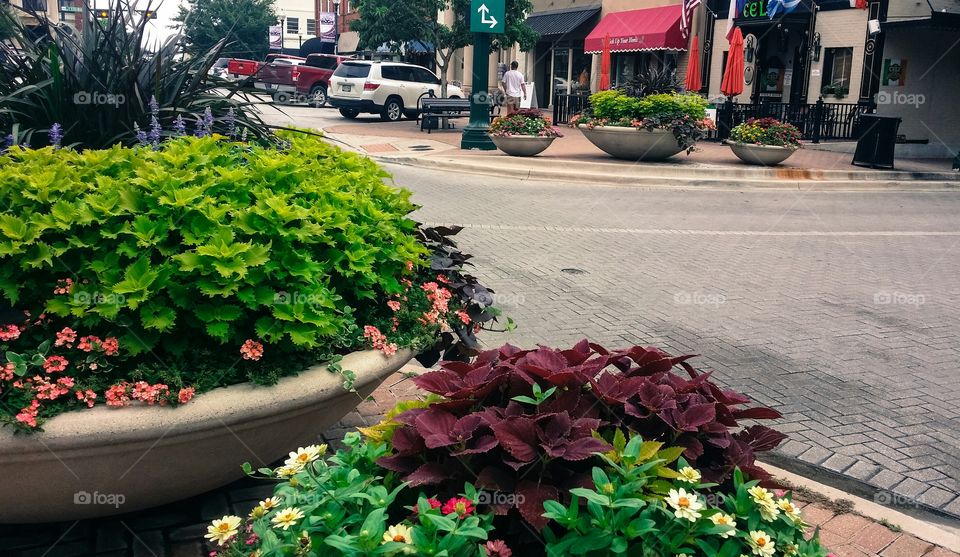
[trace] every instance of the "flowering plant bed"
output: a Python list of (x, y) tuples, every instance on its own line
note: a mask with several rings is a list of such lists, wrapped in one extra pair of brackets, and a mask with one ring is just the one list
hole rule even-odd
[(551, 138), (563, 137), (561, 133), (557, 128), (551, 126), (550, 122), (544, 117), (538, 109), (521, 109), (515, 113), (495, 118), (490, 125), (489, 134), (493, 137), (528, 136)]
[[(706, 472), (684, 458), (690, 449), (650, 439), (599, 419), (577, 427), (609, 427), (609, 438), (595, 429), (583, 441), (551, 442), (568, 411), (560, 411), (554, 401), (586, 392), (573, 381), (580, 372), (591, 377), (602, 363), (593, 361), (598, 355), (580, 345), (568, 351), (499, 349), (500, 358), (513, 354), (510, 374), (486, 352), (471, 371), (452, 363), (462, 383), (448, 374), (425, 374), (419, 378), (446, 382), (451, 392), (474, 393), (470, 398), (431, 397), (401, 404), (383, 424), (345, 436), (343, 449), (328, 457), (326, 445), (301, 446), (277, 468), (245, 469), (248, 474), (279, 482), (272, 496), (259, 502), (247, 516), (227, 515), (210, 523), (206, 537), (215, 547), (212, 557), (356, 555), (546, 556), (670, 555), (826, 557), (817, 532), (807, 537), (807, 525), (789, 493), (764, 487), (735, 465), (722, 483), (708, 481)], [(384, 467), (400, 438), (408, 436), (408, 425), (428, 427), (431, 433), (423, 442), (425, 462), (436, 462), (434, 447), (462, 457), (479, 456), (477, 442), (507, 444), (504, 469), (517, 469), (531, 484), (554, 484), (556, 480), (541, 467), (514, 467), (523, 452), (532, 452), (545, 463), (566, 453), (565, 465), (582, 462), (585, 475), (570, 488), (546, 498), (525, 499), (523, 493), (502, 490), (490, 480), (504, 475), (479, 467), (472, 479), (447, 486), (401, 479)], [(430, 425), (429, 412), (462, 408), (469, 402), (489, 402), (488, 415), (497, 414), (495, 392), (506, 397), (527, 385), (527, 394), (505, 399), (513, 426), (484, 432), (486, 417)], [(637, 349), (599, 354), (599, 359), (626, 371), (637, 366), (651, 375), (629, 375), (624, 381), (657, 376), (686, 360)], [(629, 397), (630, 387), (600, 379), (605, 398)], [(499, 515), (519, 499), (526, 525)], [(519, 425), (533, 411), (543, 417), (533, 420), (536, 434)], [(671, 406), (666, 389), (656, 388), (663, 411)], [(674, 390), (675, 402), (689, 393), (690, 385)], [(489, 381), (488, 371), (500, 367), (500, 380)], [(714, 391), (703, 375), (692, 382)], [(705, 423), (696, 428), (716, 432), (723, 428)], [(475, 424), (478, 438), (466, 439)], [(590, 400), (578, 401), (589, 414)], [(690, 407), (679, 414), (700, 414)], [(542, 382), (554, 385), (546, 391), (539, 387)]]
[(465, 354), (475, 349), (475, 330), (495, 318), (488, 291), (461, 270), (466, 258), (451, 239), (457, 228), (420, 229), (406, 215), (415, 208), (406, 192), (383, 184), (384, 173), (372, 162), (301, 134), (284, 135), (282, 149), (248, 144), (206, 132), (200, 137), (180, 137), (160, 144), (144, 137), (144, 146), (77, 152), (55, 146), (34, 150), (12, 147), (0, 155), (0, 194), (9, 209), (0, 218), (0, 309), (0, 421), (24, 432), (41, 427), (44, 420), (67, 410), (90, 407), (102, 402), (114, 407), (136, 404), (175, 406), (216, 387), (245, 382), (269, 384), (321, 362), (331, 362), (349, 389), (352, 372), (335, 364), (339, 355), (374, 346), (388, 356), (402, 347), (421, 352), (426, 360)]
[[(585, 113), (574, 117), (569, 124), (588, 130), (608, 127), (632, 128), (638, 130), (666, 130), (671, 132), (680, 148), (676, 152), (685, 150), (688, 154), (694, 150), (696, 142), (704, 137), (709, 130), (714, 128), (713, 122), (706, 117), (707, 101), (700, 96), (690, 93), (660, 93), (638, 98), (630, 96), (620, 90), (610, 90), (596, 93), (590, 96), (590, 109)], [(643, 156), (631, 157), (618, 157), (639, 160)], [(599, 148), (604, 149), (603, 144), (598, 144)], [(585, 133), (589, 140), (592, 135)]]
[(734, 127), (730, 134), (730, 140), (738, 143), (797, 148), (801, 146), (800, 140), (801, 135), (798, 129), (791, 124), (782, 122), (773, 118), (752, 118)]

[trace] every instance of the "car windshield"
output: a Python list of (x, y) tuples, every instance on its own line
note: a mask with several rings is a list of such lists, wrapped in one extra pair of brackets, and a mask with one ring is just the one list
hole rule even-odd
[(370, 69), (370, 64), (359, 64), (346, 62), (339, 65), (334, 73), (334, 76), (346, 78), (364, 78), (368, 77)]

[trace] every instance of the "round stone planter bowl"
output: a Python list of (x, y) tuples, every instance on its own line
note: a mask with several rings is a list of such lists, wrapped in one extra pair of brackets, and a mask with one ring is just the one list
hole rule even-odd
[(678, 143), (671, 130), (655, 129), (639, 129), (630, 127), (614, 126), (596, 126), (592, 128), (582, 124), (578, 126), (586, 138), (597, 147), (613, 157), (620, 159), (635, 161), (659, 161), (664, 160), (681, 152), (685, 149)]
[(748, 164), (766, 166), (774, 166), (781, 163), (787, 159), (799, 149), (799, 147), (791, 147), (768, 145), (762, 145), (742, 143), (731, 141), (727, 141), (727, 145), (731, 148), (732, 152), (742, 161)]
[(498, 149), (509, 155), (514, 156), (525, 157), (534, 156), (542, 152), (550, 146), (557, 137), (547, 137), (520, 135), (501, 136), (490, 135), (491, 139)]
[(45, 423), (42, 432), (15, 436), (9, 428), (0, 429), (0, 499), (9, 503), (0, 506), (0, 523), (31, 523), (74, 520), (124, 513), (172, 502), (218, 488), (244, 476), (240, 466), (247, 461), (255, 468), (268, 466), (300, 446), (317, 443), (317, 435), (336, 423), (366, 398), (382, 381), (406, 364), (414, 355), (407, 349), (388, 357), (377, 351), (351, 352), (341, 360), (341, 368), (356, 373), (355, 392), (344, 390), (342, 377), (319, 364), (295, 376), (282, 378), (275, 386), (237, 384), (203, 393), (179, 408), (138, 406), (111, 408), (103, 406), (62, 414)]

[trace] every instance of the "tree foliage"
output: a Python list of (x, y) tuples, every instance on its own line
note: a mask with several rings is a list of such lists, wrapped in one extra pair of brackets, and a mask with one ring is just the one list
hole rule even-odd
[(257, 59), (262, 59), (269, 50), (268, 27), (277, 23), (278, 19), (274, 9), (274, 0), (188, 0), (186, 5), (180, 5), (178, 14), (174, 19), (187, 39), (187, 51), (191, 54), (205, 52), (224, 37), (231, 41), (224, 50), (224, 55)]
[[(409, 41), (418, 40), (431, 43), (436, 47), (437, 63), (444, 89), (446, 85), (446, 71), (456, 50), (470, 46), (473, 41), (473, 34), (470, 30), (470, 0), (423, 0), (415, 2), (396, 2), (392, 0), (360, 0), (357, 7), (360, 18), (352, 23), (351, 29), (360, 35), (359, 48), (374, 49), (386, 43), (394, 52), (399, 52), (402, 45)], [(526, 15), (533, 7), (530, 0), (506, 0), (505, 34), (492, 36), (491, 49), (507, 48), (517, 43), (524, 52), (534, 47), (538, 36), (525, 22)], [(452, 23), (445, 23), (443, 15), (439, 19), (436, 14), (452, 11), (453, 17)]]

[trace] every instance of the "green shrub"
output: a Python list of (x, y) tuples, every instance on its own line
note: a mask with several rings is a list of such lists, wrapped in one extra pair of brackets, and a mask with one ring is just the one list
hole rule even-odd
[[(116, 332), (127, 352), (134, 354), (158, 348), (175, 355), (210, 343), (238, 346), (249, 338), (260, 338), (287, 350), (318, 347), (355, 326), (353, 313), (359, 304), (402, 291), (398, 278), (409, 274), (407, 261), (420, 261), (427, 250), (414, 237), (416, 224), (405, 216), (415, 208), (406, 192), (383, 184), (384, 172), (368, 159), (340, 151), (316, 139), (293, 135), (290, 149), (283, 151), (234, 143), (215, 138), (188, 138), (167, 142), (162, 150), (115, 147), (102, 151), (14, 150), (0, 156), (0, 196), (8, 207), (0, 219), (0, 293), (13, 306), (78, 320), (85, 328), (104, 333)], [(53, 293), (58, 281), (70, 278), (72, 285), (67, 295)]]
[(590, 96), (590, 106), (592, 110), (593, 117), (613, 121), (627, 119), (633, 119), (639, 108), (639, 99), (634, 97), (630, 97), (618, 90), (600, 91)]
[(701, 95), (689, 93), (661, 93), (640, 98), (634, 117), (638, 119), (650, 118), (669, 119), (677, 119), (685, 117), (696, 120), (703, 120), (706, 116), (707, 101)]
[(593, 94), (590, 98), (590, 109), (583, 115), (577, 115), (571, 122), (571, 126), (584, 125), (590, 128), (598, 125), (628, 127), (651, 130), (656, 129), (671, 130), (680, 145), (689, 153), (693, 151), (696, 142), (704, 137), (708, 131), (714, 127), (713, 122), (706, 118), (707, 100), (695, 93), (662, 93), (650, 95), (640, 98), (633, 97), (620, 90), (609, 90)]

